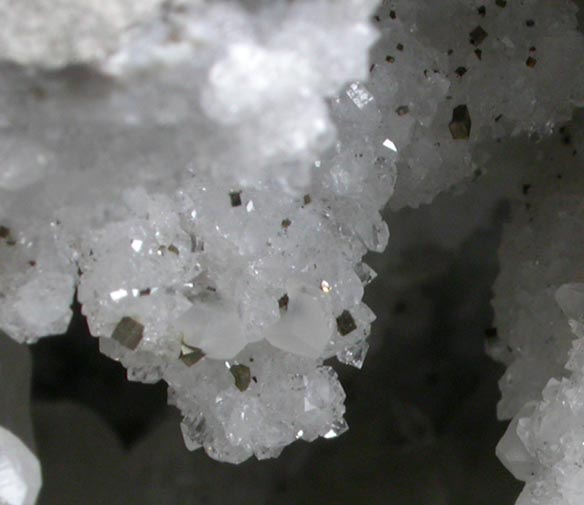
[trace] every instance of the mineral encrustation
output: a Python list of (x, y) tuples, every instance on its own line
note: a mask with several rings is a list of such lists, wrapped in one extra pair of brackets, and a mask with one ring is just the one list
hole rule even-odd
[[(582, 222), (581, 130), (561, 133), (584, 100), (584, 44), (574, 1), (426, 0), (229, 0), (60, 0), (0, 1), (0, 329), (16, 341), (29, 343), (67, 330), (75, 296), (103, 353), (125, 365), (130, 381), (167, 382), (169, 401), (183, 413), (182, 432), (188, 449), (203, 448), (212, 458), (233, 463), (276, 456), (296, 439), (332, 438), (346, 431), (344, 392), (328, 358), (361, 368), (368, 348), (367, 337), (375, 315), (363, 302), (364, 288), (376, 275), (362, 260), (367, 251), (383, 252), (390, 235), (379, 211), (427, 204), (444, 191), (480, 183), (481, 174), (491, 169), (505, 177), (529, 177), (520, 195), (504, 188), (497, 193), (517, 202), (502, 242), (494, 302), (498, 338), (488, 352), (510, 366), (502, 381), (501, 418), (515, 418), (497, 451), (516, 477), (528, 482), (519, 504), (580, 504), (584, 493), (582, 435), (584, 306), (581, 253)], [(34, 455), (5, 428), (0, 435), (32, 480), (23, 489), (39, 490)], [(503, 144), (528, 138), (536, 147), (526, 156), (498, 157)], [(552, 140), (560, 133), (571, 146), (568, 154)]]

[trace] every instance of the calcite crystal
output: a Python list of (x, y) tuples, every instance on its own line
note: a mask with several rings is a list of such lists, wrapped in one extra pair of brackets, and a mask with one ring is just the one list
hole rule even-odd
[(500, 253), (501, 271), (495, 285), (494, 304), (498, 337), (489, 347), (493, 355), (509, 365), (500, 383), (503, 397), (499, 404), (499, 417), (513, 419), (497, 448), (498, 456), (516, 478), (527, 483), (517, 503), (521, 505), (535, 505), (553, 503), (574, 505), (582, 501), (584, 494), (584, 480), (581, 473), (582, 445), (582, 353), (584, 294), (582, 279), (582, 248), (580, 244), (584, 222), (582, 211), (584, 180), (581, 173), (584, 132), (580, 116), (576, 124), (560, 129), (561, 141), (548, 146), (527, 174), (529, 178), (522, 188), (522, 203), (515, 208), (513, 218), (504, 235)]
[(60, 0), (56, 2), (49, 0), (27, 0), (20, 2), (1, 0), (0, 5), (0, 17), (3, 29), (0, 35), (0, 54), (3, 59), (9, 60), (25, 65), (33, 65), (49, 69), (61, 67), (70, 64), (90, 63), (99, 61), (118, 48), (124, 31), (133, 25), (147, 19), (163, 4), (163, 0)]
[[(485, 150), (484, 144), (525, 133), (548, 136), (554, 125), (570, 119), (572, 107), (583, 104), (584, 63), (581, 57), (584, 46), (584, 39), (577, 30), (576, 5), (570, 0), (563, 0), (553, 3), (537, 0), (523, 2), (471, 1), (394, 0), (383, 3), (374, 20), (382, 36), (372, 51), (368, 89), (381, 107), (382, 115), (369, 118), (364, 128), (370, 135), (385, 135), (380, 141), (389, 139), (397, 152), (398, 180), (390, 204), (394, 209), (428, 203), (439, 193), (476, 175), (486, 164), (495, 149)], [(453, 112), (464, 104), (467, 113), (460, 116), (463, 120), (453, 121)], [(525, 64), (528, 58), (537, 59), (537, 66)]]
[[(255, 453), (259, 457), (273, 456), (296, 438), (311, 439), (343, 432), (344, 395), (334, 371), (321, 363), (336, 354), (349, 363), (356, 346), (363, 346), (374, 316), (360, 300), (371, 276), (360, 262), (367, 250), (382, 251), (389, 233), (378, 212), (392, 192), (396, 171), (390, 159), (378, 161), (366, 169), (340, 176), (336, 162), (329, 162), (336, 131), (325, 99), (342, 93), (349, 82), (367, 78), (368, 50), (378, 36), (369, 19), (376, 2), (367, 0), (248, 3), (191, 1), (138, 4), (118, 2), (96, 3), (75, 31), (64, 37), (59, 22), (71, 23), (77, 17), (78, 2), (60, 3), (53, 23), (34, 30), (22, 26), (24, 15), (33, 16), (34, 4), (20, 6), (27, 11), (2, 18), (11, 44), (0, 45), (7, 77), (2, 83), (6, 109), (1, 141), (7, 169), (0, 178), (2, 298), (0, 326), (15, 339), (28, 342), (65, 331), (75, 290), (93, 335), (101, 338), (101, 351), (127, 366), (129, 379), (151, 382), (163, 379), (170, 384), (170, 401), (184, 413), (187, 446), (202, 446), (215, 458), (238, 463)], [(339, 332), (335, 319), (349, 310), (353, 324)], [(12, 34), (19, 29), (32, 34), (35, 41)], [(361, 107), (373, 106), (361, 95)], [(344, 105), (360, 111), (351, 100)], [(291, 397), (280, 395), (291, 388)]]

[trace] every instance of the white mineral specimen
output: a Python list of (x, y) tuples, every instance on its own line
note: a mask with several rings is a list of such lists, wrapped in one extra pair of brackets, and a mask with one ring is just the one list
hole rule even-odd
[[(345, 431), (344, 394), (334, 370), (322, 363), (331, 356), (360, 368), (367, 350), (366, 338), (375, 316), (362, 301), (364, 288), (376, 275), (361, 260), (368, 251), (382, 252), (390, 236), (379, 212), (397, 187), (392, 207), (417, 206), (488, 166), (499, 140), (525, 134), (546, 137), (571, 116), (574, 105), (584, 105), (584, 39), (577, 29), (576, 6), (570, 1), (397, 0), (379, 5), (376, 0), (162, 1), (0, 0), (0, 155), (0, 327), (14, 339), (29, 342), (67, 329), (74, 292), (102, 351), (125, 365), (131, 380), (169, 383), (169, 400), (183, 412), (182, 432), (189, 449), (202, 447), (212, 458), (238, 463), (255, 454), (259, 458), (273, 457), (296, 439), (332, 438)], [(580, 237), (581, 191), (562, 191), (513, 221), (502, 249), (503, 264), (494, 304), (502, 340), (491, 352), (512, 364), (505, 378), (500, 414), (509, 418), (538, 396), (550, 377), (562, 374), (572, 335), (554, 298), (561, 285), (578, 282)], [(532, 463), (513, 436), (502, 443), (502, 454), (517, 475), (527, 479)], [(565, 311), (577, 297), (566, 288), (558, 295)]]
[[(143, 75), (156, 75), (158, 89), (142, 91), (155, 94), (159, 101), (161, 88), (168, 89), (171, 95), (168, 112), (174, 120), (188, 111), (204, 115), (209, 124), (198, 124), (196, 136), (211, 137), (200, 143), (201, 159), (196, 165), (197, 173), (209, 169), (216, 179), (245, 187), (280, 186), (289, 191), (298, 191), (310, 183), (312, 162), (334, 140), (335, 130), (323, 98), (335, 96), (348, 80), (367, 78), (368, 50), (378, 35), (367, 18), (375, 6), (376, 0), (345, 0), (338, 2), (324, 0), (280, 2), (262, 2), (250, 10), (232, 2), (178, 2), (166, 4), (163, 15), (128, 32), (125, 43), (101, 65), (103, 71), (139, 88)], [(189, 95), (198, 99), (185, 108)]]
[(6, 429), (0, 426), (0, 503), (8, 505), (35, 505), (41, 485), (41, 472), (39, 462), (34, 454), (24, 444), (19, 438)]
[(119, 38), (124, 30), (146, 18), (153, 13), (154, 9), (162, 4), (162, 0), (140, 0), (136, 1), (120, 0), (26, 0), (14, 2), (10, 0), (1, 0), (0, 5), (0, 59), (11, 60), (24, 65), (36, 65), (47, 68), (60, 67), (69, 64), (95, 62), (101, 60), (117, 47)]
[[(274, 456), (293, 440), (335, 436), (345, 430), (343, 393), (335, 373), (321, 362), (332, 355), (359, 366), (373, 314), (361, 301), (365, 284), (373, 277), (361, 263), (366, 250), (383, 251), (389, 233), (378, 212), (394, 189), (395, 169), (389, 157), (379, 159), (372, 148), (370, 166), (338, 166), (327, 161), (336, 131), (325, 100), (345, 91), (346, 83), (367, 78), (368, 50), (378, 34), (369, 21), (375, 0), (316, 0), (245, 3), (192, 1), (137, 5), (107, 2), (90, 11), (99, 19), (99, 30), (82, 25), (64, 38), (58, 28), (76, 17), (76, 2), (64, 2), (31, 44), (11, 33), (5, 59), (50, 68), (78, 62), (93, 63), (46, 72), (4, 64), (7, 76), (0, 95), (5, 106), (0, 139), (8, 169), (0, 179), (0, 279), (1, 285), (0, 326), (16, 340), (29, 341), (65, 331), (75, 290), (93, 335), (101, 337), (102, 351), (127, 366), (129, 379), (152, 382), (164, 379), (171, 385), (171, 400), (185, 414), (184, 433), (188, 447), (202, 447), (216, 459), (239, 462), (255, 453), (259, 457)], [(342, 113), (361, 122), (378, 110), (375, 101), (364, 93), (359, 107), (347, 98)], [(348, 125), (343, 136), (358, 139), (359, 125)], [(13, 17), (2, 20), (12, 32), (20, 29)], [(342, 148), (333, 154), (352, 158), (352, 150)]]
[[(562, 0), (551, 4), (545, 0), (513, 1), (475, 1), (394, 0), (383, 3), (374, 20), (382, 35), (373, 50), (368, 88), (381, 106), (382, 115), (368, 118), (364, 131), (377, 142), (386, 142), (390, 149), (397, 152), (398, 176), (395, 193), (389, 204), (394, 208), (428, 203), (440, 192), (481, 171), (494, 150), (481, 149), (484, 143), (526, 132), (544, 136), (550, 134), (554, 125), (570, 119), (572, 106), (584, 104), (584, 62), (581, 57), (584, 47), (584, 37), (577, 31), (576, 6), (571, 0)], [(467, 106), (469, 123), (460, 119), (453, 121), (453, 112), (459, 106)]]
[[(584, 145), (583, 128), (571, 127), (561, 135), (562, 141), (558, 139), (533, 150), (536, 154), (528, 160), (532, 167), (524, 173), (523, 194), (517, 198), (513, 219), (506, 228), (500, 250), (500, 272), (494, 287), (495, 322), (499, 338), (490, 347), (491, 354), (509, 366), (500, 383), (503, 396), (498, 408), (500, 418), (512, 418), (526, 403), (539, 399), (542, 390), (550, 378), (563, 376), (567, 355), (574, 337), (556, 300), (557, 292), (562, 285), (580, 281), (579, 273), (584, 266), (581, 255), (584, 220), (581, 203), (584, 186), (580, 175), (582, 159), (579, 147)], [(571, 145), (563, 145), (568, 134)]]
[(580, 504), (584, 498), (584, 477), (582, 466), (584, 455), (584, 430), (581, 419), (584, 414), (584, 350), (583, 329), (584, 300), (582, 296), (583, 284), (563, 285), (557, 292), (558, 303), (564, 311), (577, 337), (571, 348), (566, 368), (571, 373), (570, 377), (559, 380), (551, 378), (543, 390), (543, 397), (540, 401), (527, 404), (510, 425), (498, 448), (501, 459), (517, 478), (527, 483), (517, 502), (518, 505), (535, 505), (553, 503), (572, 505)]
[(548, 145), (548, 153), (537, 162), (528, 184), (524, 185), (527, 201), (515, 209), (513, 220), (505, 232), (500, 252), (501, 272), (495, 286), (494, 308), (500, 340), (490, 348), (494, 356), (510, 365), (500, 383), (503, 398), (499, 405), (499, 415), (504, 418), (515, 417), (497, 448), (498, 456), (516, 478), (527, 482), (517, 505), (580, 504), (584, 498), (584, 482), (582, 467), (584, 434), (582, 430), (584, 372), (583, 363), (584, 286), (581, 282), (582, 258), (580, 241), (583, 233), (582, 197), (584, 190), (581, 168), (582, 125), (568, 127), (562, 131), (564, 145)]
[(317, 359), (322, 355), (326, 346), (332, 337), (333, 333), (330, 301), (327, 305), (327, 295), (332, 287), (325, 288), (321, 282), (320, 288), (294, 283), (289, 281), (286, 288), (288, 300), (286, 304), (285, 311), (280, 320), (266, 329), (266, 340), (274, 346), (291, 353), (310, 358)]

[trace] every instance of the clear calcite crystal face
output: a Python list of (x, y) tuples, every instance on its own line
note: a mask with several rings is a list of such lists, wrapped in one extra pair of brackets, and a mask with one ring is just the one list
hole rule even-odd
[(323, 351), (333, 335), (331, 320), (331, 304), (326, 298), (331, 287), (327, 283), (318, 288), (299, 284), (293, 281), (288, 281), (284, 302), (280, 304), (283, 312), (279, 321), (267, 328), (265, 338), (274, 346), (291, 353), (310, 358), (317, 359), (323, 355)]
[(240, 320), (235, 310), (224, 304), (211, 302), (194, 306), (182, 315), (176, 323), (176, 327), (181, 333), (183, 343), (190, 347), (201, 349), (206, 356), (215, 359), (232, 359), (245, 347), (246, 343), (241, 328)]

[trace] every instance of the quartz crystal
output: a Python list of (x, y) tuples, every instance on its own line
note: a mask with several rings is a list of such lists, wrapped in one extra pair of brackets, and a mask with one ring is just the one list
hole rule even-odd
[[(363, 85), (350, 82), (367, 79), (368, 51), (379, 35), (370, 22), (375, 0), (305, 0), (300, 2), (110, 1), (85, 5), (69, 0), (48, 14), (46, 2), (25, 2), (0, 20), (4, 39), (0, 46), (6, 78), (1, 84), (4, 109), (0, 145), (9, 168), (0, 178), (0, 275), (2, 290), (0, 325), (14, 339), (27, 342), (66, 331), (75, 292), (102, 352), (125, 364), (129, 379), (153, 383), (163, 378), (169, 385), (169, 401), (183, 412), (187, 447), (202, 447), (215, 459), (239, 462), (254, 454), (260, 458), (275, 456), (292, 441), (342, 433), (344, 395), (336, 375), (322, 360), (364, 342), (374, 317), (362, 301), (364, 284), (357, 271), (366, 271), (361, 262), (366, 250), (382, 251), (389, 235), (379, 213), (395, 184), (395, 167), (389, 158), (340, 177), (332, 160), (336, 131), (327, 100), (351, 92), (366, 116), (377, 107)], [(339, 316), (350, 313), (351, 325), (337, 326)], [(66, 36), (62, 26), (76, 25)]]
[(581, 503), (584, 498), (584, 481), (580, 464), (584, 456), (581, 420), (584, 410), (584, 358), (582, 340), (584, 336), (584, 285), (581, 281), (582, 259), (580, 242), (584, 225), (582, 210), (583, 179), (581, 173), (582, 160), (577, 151), (584, 146), (582, 126), (574, 125), (570, 127), (570, 149), (566, 152), (564, 128), (562, 143), (547, 146), (548, 154), (535, 161), (527, 184), (523, 185), (523, 198), (528, 202), (517, 205), (503, 238), (500, 252), (501, 270), (495, 285), (494, 302), (498, 339), (490, 345), (490, 352), (509, 366), (500, 383), (503, 396), (499, 404), (499, 417), (513, 419), (497, 448), (500, 459), (516, 478), (527, 482), (517, 505), (562, 504), (573, 505)]
[[(498, 338), (488, 346), (493, 357), (509, 365), (501, 384), (500, 417), (514, 419), (497, 452), (516, 477), (528, 482), (519, 504), (583, 503), (581, 470), (582, 358), (584, 318), (582, 264), (582, 130), (566, 133), (566, 124), (584, 103), (584, 44), (574, 1), (378, 0), (58, 0), (0, 1), (0, 329), (16, 341), (29, 343), (67, 331), (75, 298), (102, 353), (123, 364), (131, 381), (168, 383), (168, 401), (182, 413), (181, 430), (186, 446), (228, 463), (274, 457), (297, 439), (335, 438), (347, 430), (343, 390), (329, 357), (361, 369), (370, 345), (366, 341), (375, 315), (363, 301), (364, 290), (377, 274), (362, 261), (365, 254), (383, 252), (390, 238), (381, 210), (423, 206), (448, 189), (462, 190), (490, 170), (500, 182), (485, 190), (516, 203), (501, 245), (501, 270), (493, 293)], [(36, 489), (33, 456), (5, 429), (2, 435), (21, 464), (2, 490)], [(442, 240), (459, 240), (474, 223), (475, 206), (471, 205)], [(519, 154), (517, 141), (537, 146)]]
[[(369, 82), (366, 87), (380, 105), (382, 114), (375, 118), (371, 117), (364, 128), (370, 138), (380, 133), (379, 143), (389, 139), (397, 152), (398, 177), (394, 195), (389, 203), (394, 209), (429, 203), (438, 193), (473, 176), (482, 169), (493, 151), (485, 152), (481, 145), (503, 138), (528, 133), (545, 136), (550, 134), (555, 124), (570, 119), (572, 106), (584, 104), (584, 62), (581, 57), (584, 46), (584, 37), (577, 31), (576, 6), (571, 0), (560, 0), (552, 4), (544, 0), (531, 0), (523, 2), (475, 1), (392, 0), (383, 3), (374, 21), (382, 36), (372, 51)], [(538, 60), (532, 68), (525, 63), (530, 56)], [(465, 121), (452, 121), (458, 109)]]

